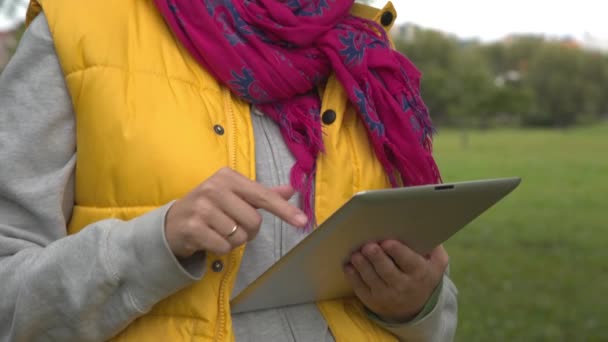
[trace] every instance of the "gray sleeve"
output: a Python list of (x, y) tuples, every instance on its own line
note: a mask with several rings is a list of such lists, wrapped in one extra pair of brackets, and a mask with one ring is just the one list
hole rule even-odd
[(75, 136), (74, 115), (45, 17), (40, 15), (27, 30), (14, 57), (0, 76), (0, 341), (31, 341), (35, 340), (88, 341), (108, 339), (163, 298), (201, 278), (204, 271), (204, 257), (180, 264), (168, 247), (164, 234), (164, 219), (170, 204), (130, 221), (106, 220), (92, 224), (76, 235), (66, 236), (66, 223), (70, 217), (74, 199)]
[(454, 340), (457, 324), (457, 290), (454, 284), (446, 273), (443, 279), (436, 305), (428, 314), (422, 317), (414, 319), (411, 323), (403, 324), (391, 324), (374, 319), (379, 325), (396, 335), (400, 341), (414, 342), (445, 342)]

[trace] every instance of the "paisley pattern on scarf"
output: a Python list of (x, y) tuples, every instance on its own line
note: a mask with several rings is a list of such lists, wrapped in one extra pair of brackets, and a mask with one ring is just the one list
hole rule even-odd
[(313, 219), (312, 192), (316, 159), (323, 151), (322, 126), (320, 113), (321, 102), (317, 91), (334, 72), (366, 126), (375, 152), (393, 186), (440, 183), (440, 175), (431, 153), (433, 128), (427, 109), (420, 96), (420, 73), (410, 60), (392, 48), (384, 30), (377, 23), (348, 14), (354, 0), (207, 0), (203, 1), (181, 0), (154, 0), (157, 6), (174, 33), (197, 61), (235, 94), (279, 123), (284, 139), (297, 161), (291, 171), (291, 184), (302, 193), (305, 212)]

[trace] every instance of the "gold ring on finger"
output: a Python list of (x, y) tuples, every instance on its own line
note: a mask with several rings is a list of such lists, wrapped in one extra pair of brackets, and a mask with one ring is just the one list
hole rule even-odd
[(237, 231), (239, 227), (238, 225), (235, 225), (232, 229), (229, 234), (226, 235), (226, 238), (229, 238), (235, 234), (236, 234)]

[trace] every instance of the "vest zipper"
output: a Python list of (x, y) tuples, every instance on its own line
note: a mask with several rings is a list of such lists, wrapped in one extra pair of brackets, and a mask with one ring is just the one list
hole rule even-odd
[(226, 313), (225, 302), (225, 296), (228, 279), (230, 278), (232, 271), (235, 267), (235, 259), (232, 252), (228, 255), (227, 259), (228, 267), (225, 275), (221, 281), (220, 285), (219, 294), (218, 324), (216, 326), (216, 332), (214, 341), (224, 341), (224, 332), (226, 323), (226, 319), (225, 317)]
[[(227, 256), (227, 267), (224, 276), (221, 281), (219, 290), (218, 321), (214, 341), (223, 341), (226, 322), (226, 310), (225, 303), (228, 281), (231, 277), (232, 272), (235, 268), (236, 260), (234, 257), (235, 250)], [(230, 129), (228, 133), (230, 138), (230, 142), (228, 146), (229, 158), (229, 167), (234, 170), (236, 167), (236, 146), (237, 142), (236, 125), (236, 121), (232, 105), (231, 92), (224, 88), (224, 105), (226, 112), (226, 116)]]
[(229, 144), (230, 162), (229, 168), (236, 169), (237, 165), (236, 165), (237, 135), (236, 129), (237, 129), (236, 119), (233, 110), (231, 94), (229, 90), (224, 89), (224, 99), (226, 111), (226, 115), (228, 122), (230, 126), (230, 139), (231, 147)]

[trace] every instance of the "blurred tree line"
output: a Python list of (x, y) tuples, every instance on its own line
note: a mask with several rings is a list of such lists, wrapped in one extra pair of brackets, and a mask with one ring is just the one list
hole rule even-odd
[(596, 121), (608, 117), (608, 55), (598, 52), (581, 49), (575, 42), (567, 40), (548, 40), (541, 36), (513, 36), (500, 42), (485, 44), (474, 41), (466, 41), (435, 31), (408, 25), (398, 29), (394, 36), (396, 47), (411, 59), (423, 73), (422, 87), (423, 97), (436, 123), (443, 125), (487, 127), (510, 125), (566, 127), (579, 123)]
[[(14, 32), (15, 36), (15, 41), (18, 42), (19, 42), (24, 33), (26, 28), (25, 25), (26, 24), (21, 24), (20, 26), (16, 28)], [(10, 54), (13, 55), (17, 47), (17, 44), (10, 49)]]
[[(580, 123), (586, 123), (608, 118), (608, 54), (581, 49), (575, 42), (564, 40), (548, 40), (541, 36), (514, 36), (500, 42), (485, 44), (475, 41), (467, 41), (432, 30), (408, 25), (396, 29), (394, 37), (396, 47), (411, 59), (423, 73), (422, 88), (423, 96), (435, 122), (441, 125), (486, 127), (511, 125), (565, 127)], [(16, 36), (21, 37), (24, 27), (16, 29)]]

